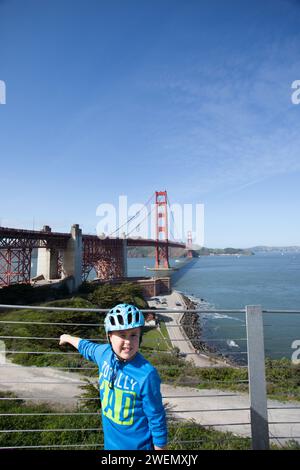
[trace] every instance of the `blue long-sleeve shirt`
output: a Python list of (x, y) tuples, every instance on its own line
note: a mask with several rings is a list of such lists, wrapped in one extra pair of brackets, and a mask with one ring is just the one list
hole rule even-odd
[(99, 379), (100, 397), (102, 404), (102, 420), (104, 435), (104, 449), (109, 450), (148, 450), (153, 449), (153, 445), (164, 447), (167, 442), (167, 432), (165, 412), (160, 391), (160, 378), (155, 368), (139, 353), (129, 362), (120, 362), (109, 344), (101, 345), (85, 340), (80, 340), (78, 347), (79, 352), (88, 360), (97, 364), (99, 368)]

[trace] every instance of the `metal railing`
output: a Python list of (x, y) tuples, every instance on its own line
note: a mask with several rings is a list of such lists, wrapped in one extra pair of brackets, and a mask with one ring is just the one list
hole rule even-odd
[[(209, 428), (219, 428), (225, 430), (229, 427), (237, 429), (236, 434), (243, 428), (244, 435), (251, 435), (252, 449), (268, 449), (270, 440), (279, 442), (289, 439), (300, 439), (300, 427), (298, 434), (293, 436), (277, 435), (270, 433), (269, 426), (300, 425), (300, 406), (294, 404), (282, 407), (268, 406), (267, 400), (263, 324), (263, 313), (279, 313), (300, 314), (297, 310), (280, 311), (276, 310), (264, 310), (259, 306), (248, 306), (244, 309), (232, 310), (190, 310), (170, 309), (144, 310), (145, 313), (155, 313), (158, 317), (168, 315), (174, 316), (189, 313), (197, 315), (214, 313), (223, 314), (235, 314), (246, 313), (246, 329), (247, 337), (238, 339), (247, 342), (247, 350), (246, 354), (248, 359), (248, 379), (235, 381), (234, 383), (249, 384), (249, 402), (247, 406), (210, 406), (213, 398), (218, 405), (218, 400), (229, 398), (238, 398), (238, 394), (230, 392), (219, 392), (207, 393), (210, 381), (201, 379), (201, 386), (207, 386), (205, 394), (200, 390), (194, 390), (189, 393), (162, 394), (164, 401), (171, 400), (182, 401), (183, 405), (167, 410), (167, 418), (171, 424), (174, 420), (193, 426), (197, 417), (196, 422)], [(56, 351), (36, 351), (34, 347), (34, 341), (59, 341), (57, 337), (35, 335), (31, 336), (13, 335), (4, 334), (0, 336), (0, 340), (26, 340), (32, 345), (28, 350), (8, 349), (5, 354), (25, 354), (46, 356), (80, 356), (78, 352)], [(78, 432), (91, 433), (100, 432), (101, 427), (66, 427), (29, 429), (25, 428), (10, 428), (0, 429), (0, 434), (29, 433), (71, 433)], [(53, 417), (100, 416), (99, 412), (82, 411), (79, 407), (76, 411), (34, 412), (12, 412), (0, 413), (0, 418), (21, 417)], [(22, 393), (20, 397), (0, 397), (0, 403), (24, 401), (54, 402), (74, 402), (79, 403), (95, 401), (99, 398), (66, 397), (62, 395), (37, 397)], [(0, 386), (24, 385), (29, 384), (49, 387), (82, 385), (84, 381), (72, 379), (72, 383), (63, 378), (56, 380), (42, 380), (37, 376), (37, 380), (4, 380), (0, 379)], [(55, 318), (55, 312), (81, 312), (106, 313), (108, 309), (101, 309), (0, 305), (0, 310), (21, 310), (28, 309), (41, 312), (52, 311)], [(52, 322), (15, 320), (6, 320), (0, 319), (0, 325), (29, 325), (58, 326), (63, 328), (73, 326), (82, 328), (103, 326), (103, 323)], [(85, 444), (21, 445), (8, 447), (0, 445), (0, 449), (15, 448), (30, 448), (101, 447), (103, 443)], [(274, 410), (292, 410), (295, 414), (296, 420), (286, 421), (270, 418), (269, 414)], [(67, 367), (63, 366), (50, 367), (57, 371), (97, 371), (97, 367), (91, 367), (72, 365)], [(180, 445), (200, 443), (204, 440), (203, 439), (185, 440), (175, 439), (175, 443)], [(199, 338), (176, 337), (172, 343), (177, 345), (183, 344), (190, 340)], [(0, 371), (21, 367), (14, 364), (0, 363)], [(183, 406), (191, 399), (195, 402), (196, 397), (200, 407), (194, 407)], [(175, 328), (182, 330), (182, 324), (176, 323), (168, 325), (168, 329)], [(186, 385), (198, 385), (199, 381), (189, 379)], [(161, 365), (157, 368), (162, 371), (170, 369), (169, 365)], [(22, 370), (32, 371), (32, 366), (22, 366)], [(229, 381), (218, 381), (219, 385), (228, 385)], [(163, 353), (173, 355), (175, 350), (171, 349)], [(204, 399), (210, 399), (210, 405), (205, 407)], [(195, 357), (195, 350), (184, 354)], [(90, 338), (94, 341), (103, 342), (102, 338)], [(210, 413), (214, 415), (212, 420), (206, 419)], [(152, 349), (151, 352), (162, 352), (160, 349)], [(232, 419), (228, 419), (229, 412)], [(216, 413), (219, 420), (216, 422)], [(181, 366), (171, 365), (176, 368)], [(37, 374), (38, 368), (34, 367)]]

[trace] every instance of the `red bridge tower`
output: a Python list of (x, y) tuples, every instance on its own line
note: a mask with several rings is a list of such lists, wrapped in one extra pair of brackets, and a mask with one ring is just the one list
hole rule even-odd
[(187, 236), (187, 254), (187, 258), (193, 258), (193, 254), (192, 241), (192, 232), (190, 231), (188, 231)]
[[(170, 269), (169, 261), (168, 248), (168, 212), (167, 195), (167, 191), (155, 191), (156, 201), (156, 238), (157, 242), (161, 241), (165, 241), (167, 243), (163, 246), (156, 244), (155, 251), (155, 269), (163, 268), (166, 269)], [(164, 234), (161, 239), (160, 234)]]

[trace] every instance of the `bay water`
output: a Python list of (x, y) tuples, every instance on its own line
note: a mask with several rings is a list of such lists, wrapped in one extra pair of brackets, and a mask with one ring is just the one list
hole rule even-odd
[[(230, 309), (242, 309), (247, 305), (259, 305), (268, 310), (299, 310), (299, 314), (277, 313), (263, 313), (266, 358), (278, 359), (284, 357), (291, 359), (292, 355), (295, 350), (295, 341), (300, 339), (300, 253), (294, 252), (258, 252), (251, 256), (204, 256), (194, 259), (172, 275), (172, 287), (199, 302), (200, 307), (207, 310)], [(245, 317), (243, 313), (238, 314), (207, 313), (199, 314), (202, 331), (202, 339), (213, 348), (223, 355), (229, 357), (239, 363), (246, 363), (246, 338)], [(130, 258), (128, 262), (129, 275), (135, 276), (150, 275), (146, 268), (154, 265), (154, 258)], [(181, 266), (172, 259), (172, 266)]]

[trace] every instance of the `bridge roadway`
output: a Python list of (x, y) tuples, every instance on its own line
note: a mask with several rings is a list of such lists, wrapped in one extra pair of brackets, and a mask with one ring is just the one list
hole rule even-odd
[[(18, 229), (14, 228), (0, 227), (0, 248), (5, 250), (5, 246), (1, 242), (8, 239), (15, 240), (19, 240), (23, 242), (26, 240), (30, 240), (42, 243), (42, 245), (38, 243), (31, 245), (37, 248), (47, 245), (54, 245), (65, 246), (71, 235), (70, 233), (60, 232), (53, 232), (49, 227), (44, 230), (37, 231), (35, 230)], [(130, 238), (108, 237), (101, 238), (96, 235), (86, 234), (82, 234), (82, 241), (92, 241), (106, 244), (109, 241), (121, 241), (126, 240), (128, 246), (157, 246), (165, 247), (165, 246), (177, 248), (186, 248), (185, 243), (177, 242), (170, 240), (166, 241), (162, 240), (147, 239), (139, 238)], [(16, 243), (9, 245), (18, 247)]]

